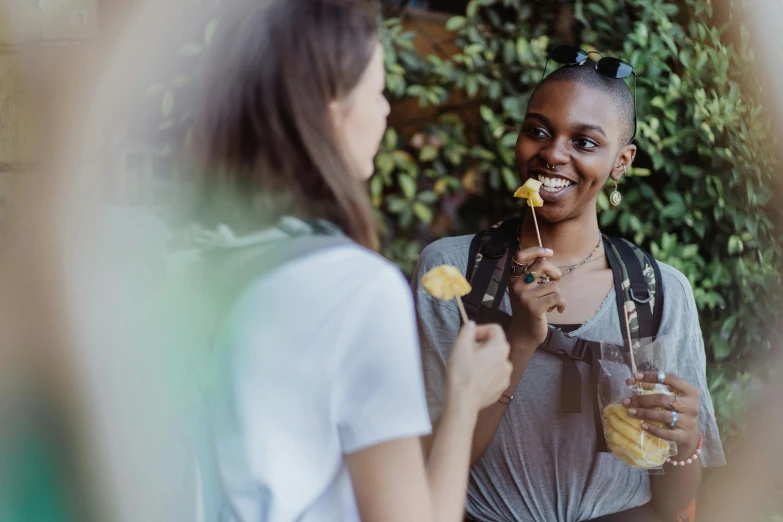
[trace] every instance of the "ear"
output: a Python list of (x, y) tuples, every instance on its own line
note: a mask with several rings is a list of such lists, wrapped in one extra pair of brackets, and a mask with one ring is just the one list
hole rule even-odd
[(631, 166), (636, 156), (637, 148), (635, 144), (630, 144), (623, 147), (620, 151), (613, 167), (610, 175), (615, 181), (619, 181)]

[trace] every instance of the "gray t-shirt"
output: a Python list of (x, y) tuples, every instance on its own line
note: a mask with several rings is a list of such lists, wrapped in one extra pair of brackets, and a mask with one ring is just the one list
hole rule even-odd
[[(649, 477), (645, 472), (633, 469), (612, 455), (596, 451), (597, 435), (593, 414), (593, 401), (583, 399), (594, 396), (590, 368), (586, 363), (576, 363), (582, 375), (582, 414), (560, 412), (562, 361), (553, 355), (537, 351), (531, 359), (492, 440), (485, 453), (471, 469), (466, 508), (471, 515), (483, 521), (577, 522), (628, 509), (647, 503), (651, 498)], [(464, 273), (472, 235), (439, 240), (424, 248), (412, 283), (417, 308), (430, 419), (434, 422), (441, 416), (445, 386), (446, 362), (460, 323), (457, 303), (435, 300), (418, 283), (425, 271), (442, 264), (454, 265)], [(677, 368), (680, 376), (701, 390), (701, 428), (704, 434), (702, 465), (717, 466), (726, 464), (705, 375), (706, 361), (695, 301), (688, 280), (674, 268), (661, 263), (664, 295), (664, 310), (659, 335), (677, 339)], [(595, 315), (570, 335), (590, 340), (622, 344), (622, 337), (613, 288)], [(499, 309), (511, 314), (507, 292)]]

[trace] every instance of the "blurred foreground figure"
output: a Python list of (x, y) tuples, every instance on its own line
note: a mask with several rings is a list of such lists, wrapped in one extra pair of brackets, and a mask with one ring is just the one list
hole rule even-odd
[(56, 143), (41, 140), (42, 155), (52, 153), (13, 196), (10, 206), (16, 211), (4, 221), (0, 257), (0, 491), (0, 518), (3, 522), (72, 521), (205, 521), (204, 511), (199, 502), (198, 475), (184, 438), (179, 412), (184, 397), (180, 355), (165, 338), (167, 331), (156, 316), (165, 304), (159, 283), (149, 271), (161, 254), (167, 231), (139, 209), (119, 209), (106, 205), (101, 196), (110, 172), (111, 139), (115, 130), (139, 107), (131, 102), (139, 76), (147, 73), (178, 15), (193, 2), (139, 2), (139, 8), (114, 46), (110, 46), (99, 81), (56, 108), (67, 114), (59, 128), (50, 120)]
[(783, 437), (783, 418), (779, 413), (783, 397), (783, 388), (780, 384), (781, 371), (777, 371), (777, 377), (764, 388), (761, 401), (752, 409), (747, 429), (735, 444), (731, 457), (732, 464), (730, 470), (719, 474), (710, 490), (710, 499), (698, 513), (699, 520), (719, 522), (731, 522), (743, 520), (765, 520), (764, 516), (770, 516), (770, 511), (779, 513), (779, 495), (783, 487), (783, 453), (780, 442)]

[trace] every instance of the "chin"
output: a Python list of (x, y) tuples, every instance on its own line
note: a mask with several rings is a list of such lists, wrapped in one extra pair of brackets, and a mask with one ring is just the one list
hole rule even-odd
[(374, 160), (371, 160), (367, 166), (362, 170), (361, 174), (362, 174), (361, 178), (363, 181), (367, 181), (372, 177), (375, 172), (375, 167)]

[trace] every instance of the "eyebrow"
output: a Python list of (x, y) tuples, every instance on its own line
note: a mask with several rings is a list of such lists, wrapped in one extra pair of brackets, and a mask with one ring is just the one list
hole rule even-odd
[[(601, 126), (592, 124), (584, 123), (578, 123), (576, 126), (577, 129), (581, 131), (586, 130), (592, 130), (598, 132), (604, 136), (608, 138), (606, 133)], [(535, 118), (543, 122), (546, 126), (551, 126), (549, 119), (543, 115), (538, 113), (528, 113), (525, 119), (530, 118)]]

